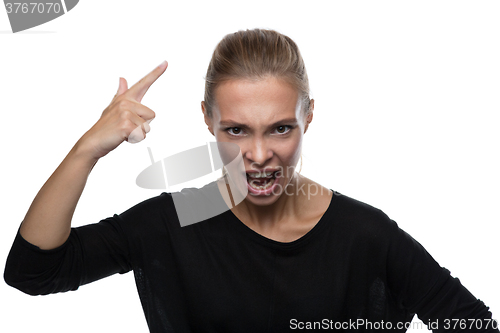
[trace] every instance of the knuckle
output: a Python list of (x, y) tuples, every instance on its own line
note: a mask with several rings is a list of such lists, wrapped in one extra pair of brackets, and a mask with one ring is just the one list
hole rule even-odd
[(130, 108), (131, 104), (129, 100), (125, 99), (122, 99), (117, 102), (119, 108), (123, 110), (126, 110)]
[(125, 109), (120, 111), (120, 117), (125, 120), (129, 120), (130, 122), (130, 118), (132, 114), (132, 111), (128, 110), (129, 109)]
[(123, 131), (129, 132), (133, 131), (136, 127), (136, 125), (129, 119), (124, 119), (121, 123), (121, 127)]

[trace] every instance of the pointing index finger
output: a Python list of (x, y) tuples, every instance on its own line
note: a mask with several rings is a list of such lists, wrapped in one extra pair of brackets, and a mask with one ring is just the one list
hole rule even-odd
[(131, 87), (126, 93), (138, 102), (140, 102), (149, 88), (164, 72), (168, 65), (167, 61), (164, 61), (152, 71)]

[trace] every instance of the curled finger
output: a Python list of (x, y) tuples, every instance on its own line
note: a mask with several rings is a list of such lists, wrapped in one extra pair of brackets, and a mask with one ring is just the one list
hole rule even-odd
[(137, 143), (145, 139), (146, 133), (142, 127), (141, 125), (139, 126), (138, 126), (131, 132), (127, 138), (127, 141), (130, 143)]
[(146, 135), (150, 130), (150, 128), (149, 123), (153, 120), (151, 119), (147, 121), (145, 121), (140, 125), (135, 128), (129, 135), (126, 140), (130, 143), (137, 143), (145, 139)]
[(143, 128), (144, 126), (145, 133), (149, 133), (150, 129), (150, 125), (148, 124), (154, 119), (148, 119), (150, 120), (146, 120), (143, 124)]

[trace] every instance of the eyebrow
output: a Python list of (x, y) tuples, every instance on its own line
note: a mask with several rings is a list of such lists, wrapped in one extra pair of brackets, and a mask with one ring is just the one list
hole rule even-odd
[[(248, 129), (250, 128), (246, 125), (232, 120), (227, 120), (223, 121), (220, 121), (219, 124), (223, 126), (234, 127), (236, 127), (244, 129)], [(297, 119), (295, 118), (287, 118), (278, 121), (270, 125), (270, 127), (274, 127), (285, 123), (297, 123)]]

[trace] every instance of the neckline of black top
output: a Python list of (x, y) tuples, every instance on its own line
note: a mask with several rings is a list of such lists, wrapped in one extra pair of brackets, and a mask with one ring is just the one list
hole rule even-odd
[(242, 222), (229, 208), (225, 213), (229, 220), (229, 224), (233, 226), (241, 233), (259, 243), (275, 249), (283, 249), (288, 250), (303, 246), (309, 242), (315, 235), (319, 234), (321, 229), (330, 221), (334, 211), (334, 206), (336, 203), (336, 197), (340, 195), (340, 193), (330, 189), (332, 192), (331, 196), (332, 196), (328, 207), (317, 223), (305, 234), (296, 240), (289, 242), (281, 242), (266, 237), (253, 230)]

